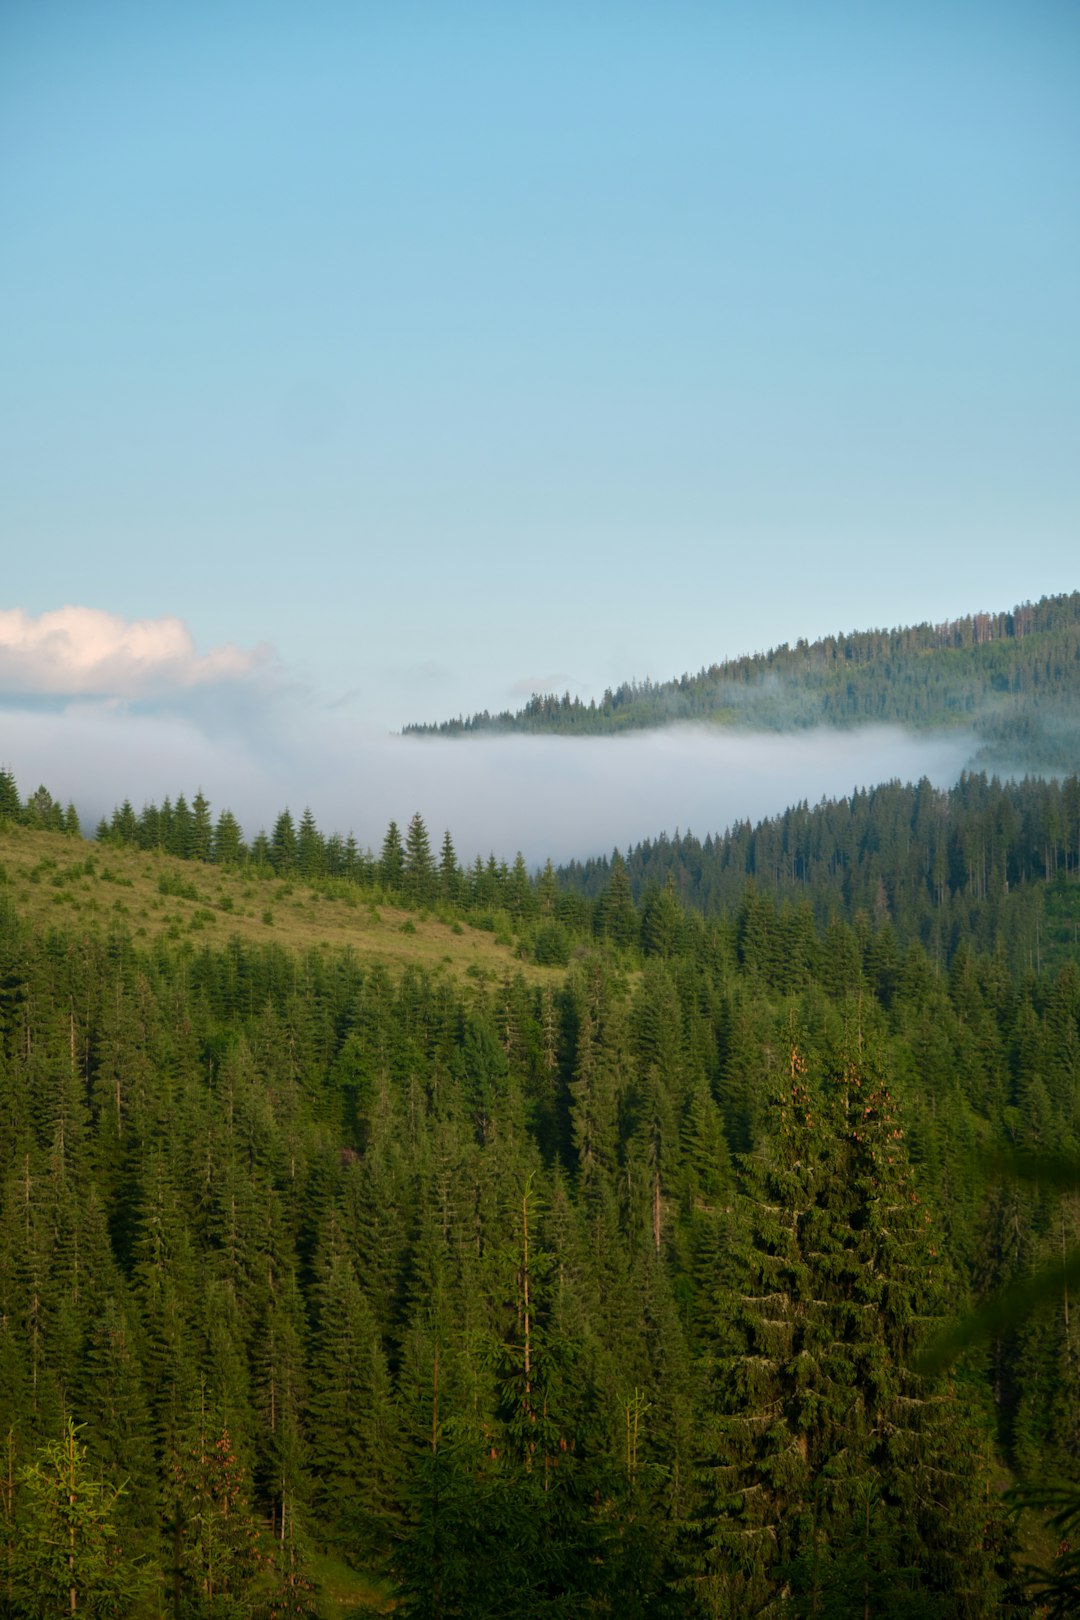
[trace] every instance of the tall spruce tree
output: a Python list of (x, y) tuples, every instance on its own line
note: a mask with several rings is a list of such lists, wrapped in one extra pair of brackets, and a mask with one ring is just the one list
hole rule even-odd
[(428, 905), (434, 900), (436, 889), (436, 872), (431, 853), (429, 836), (422, 816), (417, 812), (412, 816), (407, 829), (404, 852), (404, 885), (407, 896), (415, 905)]
[(400, 888), (404, 869), (405, 858), (399, 829), (395, 821), (391, 820), (384, 838), (378, 863), (378, 873), (381, 883), (389, 890), (396, 891)]
[(730, 1270), (729, 1316), (714, 1339), (716, 1415), (704, 1475), (708, 1482), (696, 1576), (705, 1612), (719, 1617), (758, 1613), (982, 1616), (997, 1613), (993, 1572), (983, 1548), (985, 1517), (977, 1438), (952, 1391), (920, 1379), (909, 1367), (928, 1326), (945, 1313), (945, 1280), (933, 1223), (914, 1186), (897, 1113), (879, 1058), (849, 1031), (832, 1065), (812, 1064), (795, 1032), (787, 1031), (784, 1079), (774, 1096), (770, 1135), (743, 1163)]

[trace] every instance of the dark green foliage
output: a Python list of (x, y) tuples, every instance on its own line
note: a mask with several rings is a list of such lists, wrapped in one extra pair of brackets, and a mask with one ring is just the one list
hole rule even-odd
[(270, 861), (276, 873), (286, 874), (296, 869), (298, 849), (295, 826), (290, 812), (286, 808), (279, 816), (275, 824), (270, 845)]
[(573, 1468), (567, 1461), (556, 1484), (505, 1464), (494, 1448), (481, 1441), (446, 1437), (413, 1463), (409, 1531), (399, 1558), (400, 1581), (409, 1601), (408, 1614), (430, 1620), (488, 1620), (586, 1613), (606, 1573), (601, 1558), (602, 1530), (581, 1487), (565, 1477)]
[[(802, 804), (756, 826), (745, 823), (702, 841), (689, 834), (642, 843), (624, 856), (631, 892), (643, 909), (642, 940), (646, 951), (665, 955), (686, 905), (713, 917), (734, 919), (740, 960), (776, 990), (791, 992), (812, 978), (828, 977), (838, 990), (868, 975), (886, 1001), (895, 990), (903, 952), (918, 943), (939, 963), (949, 962), (961, 943), (990, 955), (1002, 952), (1006, 974), (1061, 966), (1074, 958), (1080, 914), (1075, 881), (1080, 869), (1080, 779), (1006, 781), (965, 774), (951, 790), (893, 782), (810, 808)], [(558, 880), (601, 908), (613, 863), (594, 860), (565, 868)], [(839, 932), (822, 955), (816, 955), (815, 933), (831, 922), (856, 929), (855, 941)]]
[(378, 872), (380, 880), (387, 889), (394, 891), (400, 888), (405, 866), (405, 855), (396, 821), (390, 821), (381, 850), (378, 865)]
[(1013, 1491), (1009, 1497), (1016, 1508), (1026, 1508), (1044, 1516), (1047, 1530), (1052, 1533), (1057, 1544), (1057, 1552), (1048, 1570), (1028, 1568), (1025, 1572), (1039, 1614), (1047, 1616), (1049, 1620), (1069, 1620), (1080, 1611), (1080, 1488), (1075, 1485), (1059, 1486), (1042, 1484)]
[(436, 890), (436, 873), (430, 850), (430, 844), (426, 828), (422, 818), (417, 811), (410, 820), (405, 841), (403, 867), (401, 873), (405, 893), (413, 904), (424, 907), (434, 901)]
[(257, 1526), (249, 1507), (244, 1471), (224, 1421), (213, 1421), (201, 1411), (173, 1451), (168, 1491), (173, 1530), (174, 1577), (186, 1614), (237, 1620), (251, 1612), (260, 1570)]
[(233, 866), (241, 864), (245, 854), (240, 825), (230, 811), (224, 809), (219, 815), (215, 828), (211, 851), (212, 860), (217, 864), (224, 866)]
[[(150, 1613), (311, 1610), (307, 1557), (325, 1548), (408, 1589), (415, 1613), (740, 1614), (758, 1597), (796, 1614), (994, 1614), (999, 1600), (982, 1539), (1009, 1563), (989, 1477), (1076, 1482), (1080, 1469), (1076, 1328), (1059, 1283), (1077, 1238), (1075, 1210), (1049, 1177), (989, 1181), (986, 1151), (1076, 1146), (1080, 992), (1070, 928), (1078, 892), (1068, 784), (1002, 787), (969, 777), (952, 797), (896, 787), (793, 819), (788, 876), (772, 857), (747, 886), (747, 849), (779, 850), (772, 824), (700, 850), (701, 893), (721, 870), (705, 914), (684, 905), (686, 843), (656, 844), (641, 888), (638, 852), (588, 874), (588, 896), (492, 859), (461, 873), (449, 838), (436, 870), (419, 818), (405, 845), (392, 829), (378, 863), (322, 837), (306, 812), (291, 857), (316, 885), (344, 862), (353, 882), (433, 889), (447, 915), (519, 932), (518, 954), (571, 963), (567, 975), (474, 980), (365, 966), (347, 952), (298, 954), (234, 941), (220, 949), (30, 932), (0, 905), (0, 1400), (13, 1455), (0, 1498), (0, 1552), (14, 1561), (21, 1472), (75, 1421), (125, 1559), (151, 1571)], [(1052, 1265), (1059, 1284), (1030, 1321), (995, 1320), (989, 1346), (936, 1386), (910, 1367), (937, 1321)], [(199, 799), (117, 819), (117, 835), (198, 850)], [(219, 816), (210, 856), (243, 861), (238, 832)], [(204, 882), (195, 868), (170, 868), (165, 883)]]
[(188, 858), (205, 862), (210, 861), (212, 855), (213, 829), (209, 805), (200, 788), (193, 801), (191, 826), (187, 854)]
[(310, 879), (319, 877), (327, 869), (327, 854), (326, 843), (319, 831), (312, 811), (309, 806), (303, 813), (298, 833), (296, 857), (298, 870), (303, 877)]
[(16, 780), (12, 772), (6, 766), (0, 769), (0, 817), (16, 820), (20, 817), (22, 806), (17, 787)]
[(908, 1369), (920, 1339), (948, 1299), (938, 1236), (915, 1188), (890, 1087), (859, 1031), (846, 1036), (825, 1079), (815, 1077), (793, 1030), (778, 1037), (787, 1072), (771, 1103), (779, 1122), (760, 1151), (744, 1161), (730, 1274), (733, 1296), (716, 1339), (716, 1433), (707, 1455), (702, 1590), (721, 1613), (766, 1608), (789, 1583), (810, 1612), (842, 1613), (857, 1598), (880, 1614), (923, 1612), (975, 1616), (994, 1611), (993, 1572), (984, 1554), (984, 1488), (973, 1465), (977, 1434), (951, 1391), (932, 1388)]

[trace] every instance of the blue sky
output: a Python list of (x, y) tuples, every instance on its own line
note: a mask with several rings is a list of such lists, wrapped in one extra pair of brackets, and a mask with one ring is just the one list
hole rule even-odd
[[(273, 707), (280, 693), (367, 730), (520, 702), (538, 685), (594, 694), (625, 677), (661, 677), (796, 636), (946, 616), (1076, 587), (1080, 498), (1080, 15), (1071, 4), (723, 5), (118, 4), (13, 3), (0, 9), (0, 606), (11, 632), (0, 676), (9, 713), (45, 697), (173, 709), (199, 725)], [(86, 618), (66, 621), (67, 649), (42, 662), (41, 616), (69, 606), (112, 616), (117, 655), (87, 676)], [(169, 619), (191, 640), (185, 664), (170, 627), (167, 654), (130, 659), (130, 625)]]

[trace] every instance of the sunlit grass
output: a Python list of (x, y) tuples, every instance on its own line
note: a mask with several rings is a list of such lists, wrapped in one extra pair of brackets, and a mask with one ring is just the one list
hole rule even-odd
[(411, 913), (344, 882), (317, 887), (303, 880), (254, 879), (249, 871), (230, 871), (161, 854), (112, 847), (10, 824), (0, 827), (0, 897), (8, 897), (19, 915), (44, 930), (60, 926), (100, 937), (120, 927), (132, 929), (143, 944), (164, 936), (175, 942), (225, 945), (234, 935), (247, 943), (270, 942), (291, 950), (351, 948), (358, 956), (376, 958), (395, 970), (415, 967), (460, 978), (500, 981), (509, 973), (522, 972), (530, 982), (559, 981), (563, 971), (520, 961), (511, 938), (427, 912)]

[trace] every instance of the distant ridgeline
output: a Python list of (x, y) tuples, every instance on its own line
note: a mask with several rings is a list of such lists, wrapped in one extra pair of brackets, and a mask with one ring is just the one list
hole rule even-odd
[(888, 723), (925, 728), (969, 723), (979, 732), (988, 765), (1019, 761), (1024, 769), (1074, 770), (1080, 758), (1080, 724), (1068, 708), (1080, 699), (1080, 592), (1049, 597), (997, 614), (981, 613), (941, 624), (838, 635), (730, 660), (662, 683), (628, 681), (588, 704), (571, 695), (535, 694), (523, 709), (404, 728), (409, 735), (450, 735), (496, 731), (595, 735), (695, 721), (742, 728), (784, 730), (826, 724), (837, 726)]

